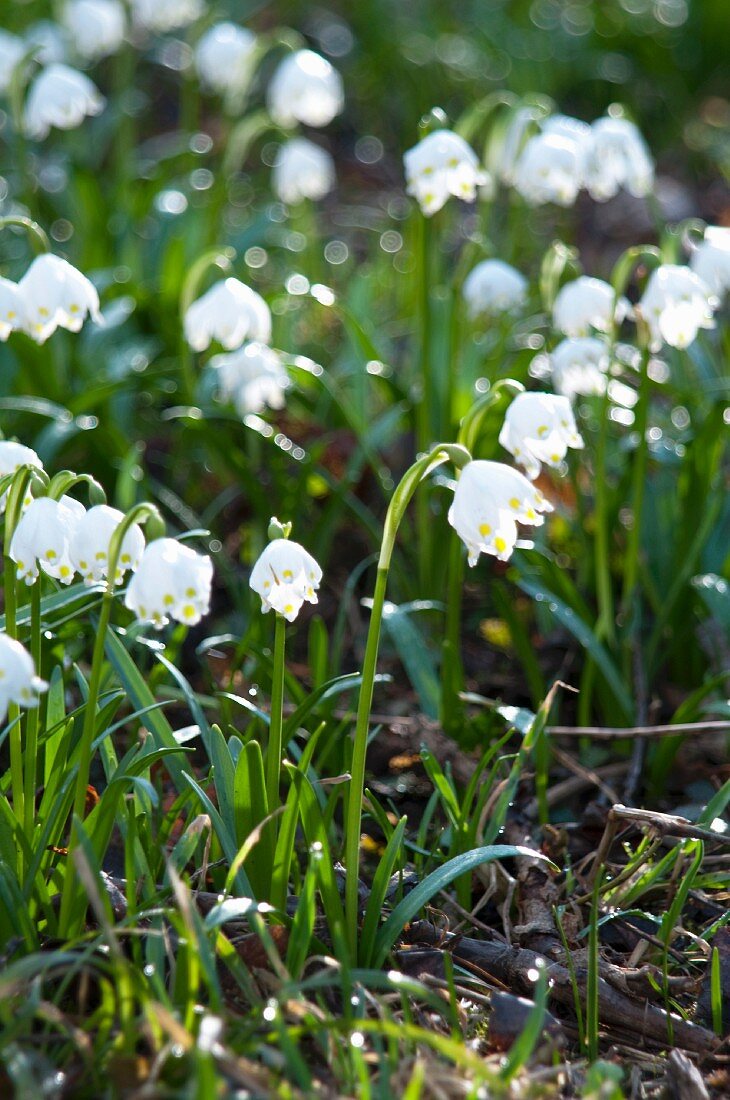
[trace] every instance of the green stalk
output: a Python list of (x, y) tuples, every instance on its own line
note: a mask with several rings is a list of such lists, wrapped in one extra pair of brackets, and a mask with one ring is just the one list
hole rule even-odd
[(179, 352), (181, 371), (181, 388), (183, 400), (189, 404), (193, 404), (196, 387), (196, 377), (193, 352), (185, 339), (183, 322), (187, 310), (199, 295), (205, 276), (210, 268), (216, 268), (228, 275), (232, 269), (232, 261), (235, 257), (235, 251), (231, 248), (220, 248), (216, 247), (205, 252), (192, 264), (183, 282), (179, 300), (180, 326), (180, 337)]
[[(266, 786), (268, 810), (269, 815), (279, 807), (279, 791), (282, 751), (284, 679), (285, 675), (285, 650), (286, 620), (283, 615), (275, 613), (275, 632), (270, 720), (266, 764)], [(272, 842), (275, 846), (275, 837)]]
[[(35, 793), (37, 777), (38, 734), (39, 724), (39, 704), (29, 710), (27, 715), (24, 754), (25, 772), (24, 795), (24, 830), (28, 841), (30, 842), (35, 822)], [(30, 597), (31, 627), (31, 654), (37, 675), (41, 674), (42, 643), (41, 628), (41, 595), (42, 583), (40, 575), (31, 588)]]
[(610, 563), (607, 472), (606, 467), (610, 403), (607, 386), (601, 406), (599, 422), (599, 431), (595, 459), (596, 470), (595, 483), (595, 546), (596, 592), (599, 616), (596, 628), (597, 635), (607, 639), (612, 645), (615, 640), (614, 610)]
[(448, 561), (447, 598), (445, 633), (442, 649), (441, 678), (441, 721), (444, 729), (451, 737), (457, 737), (463, 715), (458, 696), (463, 684), (463, 670), (460, 654), (462, 597), (464, 568), (462, 544), (456, 533), (451, 533)]
[(632, 525), (629, 531), (624, 567), (622, 602), (622, 614), (627, 615), (634, 597), (638, 576), (641, 543), (641, 531), (648, 462), (648, 444), (647, 435), (650, 387), (648, 368), (649, 352), (644, 350), (640, 368), (641, 373), (635, 423), (638, 436), (637, 447), (633, 462), (632, 485)]
[[(417, 399), (415, 422), (416, 449), (419, 454), (426, 453), (432, 440), (431, 427), (433, 396), (433, 381), (431, 371), (431, 330), (429, 277), (430, 273), (430, 232), (427, 218), (418, 212), (417, 217), (418, 293), (419, 361), (417, 369)], [(428, 492), (419, 496), (416, 507), (416, 516), (420, 591), (423, 596), (428, 595), (431, 567), (431, 513)]]

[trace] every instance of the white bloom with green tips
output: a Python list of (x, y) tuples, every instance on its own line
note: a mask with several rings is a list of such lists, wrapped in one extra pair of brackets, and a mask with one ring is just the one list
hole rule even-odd
[(136, 572), (132, 576), (125, 595), (125, 603), (141, 622), (150, 622), (160, 630), (171, 619), (190, 626), (197, 624), (209, 608), (213, 571), (211, 558), (200, 554), (173, 538), (159, 538), (148, 544), (143, 553)]
[(457, 482), (453, 501), (447, 519), (467, 547), (469, 565), (475, 566), (482, 552), (504, 561), (509, 560), (518, 537), (518, 523), (539, 527), (544, 521), (543, 512), (551, 511), (552, 507), (543, 495), (524, 475), (502, 463), (484, 460), (473, 460), (464, 467)]
[(44, 253), (35, 258), (18, 284), (18, 290), (22, 301), (24, 330), (38, 343), (42, 344), (60, 327), (77, 333), (89, 315), (97, 323), (103, 323), (99, 305), (99, 296), (91, 281), (67, 261), (50, 253)]
[(542, 463), (554, 467), (560, 466), (569, 448), (580, 449), (585, 445), (577, 429), (569, 398), (546, 393), (526, 392), (517, 395), (508, 408), (499, 438), (500, 443), (525, 470), (527, 477), (533, 480), (539, 475)]
[(85, 513), (84, 505), (65, 494), (58, 501), (46, 496), (32, 499), (15, 528), (8, 552), (10, 557), (16, 564), (17, 577), (29, 585), (37, 580), (40, 571), (64, 584), (70, 584), (74, 578), (75, 568), (69, 552), (77, 528)]
[(183, 320), (184, 334), (189, 345), (197, 352), (206, 350), (214, 339), (229, 351), (239, 347), (246, 341), (258, 341), (269, 343), (271, 336), (271, 315), (268, 305), (258, 293), (236, 278), (230, 277), (218, 282), (188, 307)]
[(249, 582), (250, 586), (261, 598), (263, 612), (273, 610), (282, 615), (289, 621), (295, 620), (304, 602), (317, 603), (316, 593), (322, 578), (322, 570), (314, 558), (300, 544), (281, 537), (270, 542), (259, 557), (253, 568)]
[(4, 721), (10, 702), (26, 708), (38, 705), (39, 695), (47, 690), (48, 684), (37, 675), (32, 657), (18, 641), (0, 631), (0, 722)]
[[(95, 505), (87, 511), (78, 524), (70, 545), (70, 556), (74, 567), (81, 575), (88, 586), (108, 579), (109, 552), (111, 539), (124, 517), (122, 512), (106, 505)], [(127, 571), (137, 569), (145, 546), (144, 537), (140, 527), (134, 523), (125, 533), (118, 559), (114, 582), (119, 585)]]

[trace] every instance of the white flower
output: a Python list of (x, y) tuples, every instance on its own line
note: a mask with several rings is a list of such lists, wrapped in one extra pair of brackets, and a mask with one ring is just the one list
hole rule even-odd
[(481, 553), (491, 554), (504, 561), (511, 557), (518, 535), (517, 522), (535, 526), (543, 525), (544, 517), (538, 513), (552, 511), (552, 506), (527, 478), (512, 468), (499, 462), (476, 460), (465, 465), (457, 482), (453, 501), (447, 519), (467, 547), (469, 564), (474, 567)]
[(33, 24), (26, 29), (24, 35), (26, 47), (33, 49), (35, 60), (45, 66), (64, 61), (66, 57), (66, 43), (64, 34), (59, 24), (51, 20), (42, 20)]
[(709, 226), (705, 231), (704, 239), (694, 252), (690, 260), (691, 269), (703, 280), (710, 290), (718, 299), (722, 299), (730, 287), (730, 228)]
[(269, 84), (267, 95), (268, 110), (274, 122), (283, 128), (292, 128), (299, 122), (314, 127), (326, 127), (344, 108), (344, 91), (340, 74), (325, 58), (310, 50), (299, 50), (286, 57), (277, 68)]
[(459, 135), (449, 129), (439, 129), (430, 133), (404, 154), (404, 163), (408, 194), (412, 194), (417, 200), (424, 214), (431, 215), (443, 207), (450, 195), (472, 202), (476, 199), (477, 187), (488, 184), (490, 179), (487, 173), (480, 168), (477, 154)]
[(18, 641), (9, 637), (3, 631), (0, 635), (0, 722), (4, 721), (10, 703), (25, 707), (33, 707), (37, 705), (39, 695), (47, 690), (48, 684), (37, 675), (32, 657)]
[(514, 187), (530, 205), (540, 205), (552, 202), (565, 207), (573, 205), (582, 184), (584, 150), (578, 142), (555, 133), (540, 133), (529, 139), (516, 165)]
[(136, 22), (140, 25), (152, 31), (165, 32), (186, 26), (193, 22), (201, 16), (205, 9), (203, 0), (131, 0), (132, 11)]
[(523, 275), (510, 265), (498, 259), (488, 259), (477, 264), (464, 280), (462, 291), (466, 303), (469, 316), (473, 318), (482, 313), (495, 314), (510, 311), (524, 304), (527, 297), (528, 281)]
[(49, 576), (57, 579), (64, 584), (70, 584), (74, 575), (74, 566), (70, 556), (70, 544), (78, 525), (85, 513), (83, 506), (72, 498), (63, 495), (59, 501), (46, 496), (32, 500), (16, 526), (8, 552), (10, 557), (16, 564), (17, 577), (30, 585), (38, 578), (40, 568)]
[(528, 134), (535, 120), (535, 108), (528, 106), (523, 106), (518, 108), (511, 114), (502, 138), (493, 155), (488, 162), (490, 167), (503, 183), (510, 185), (514, 183), (516, 165)]
[(251, 79), (255, 54), (256, 36), (250, 31), (231, 22), (221, 22), (213, 25), (201, 37), (196, 45), (194, 54), (196, 68), (202, 82), (217, 93), (234, 95), (245, 91)]
[(12, 331), (23, 328), (24, 312), (22, 298), (17, 285), (10, 280), (0, 277), (0, 340), (5, 341)]
[(608, 345), (602, 340), (596, 337), (566, 338), (552, 351), (549, 358), (554, 387), (563, 396), (572, 399), (577, 395), (592, 395), (601, 394), (605, 391), (609, 366), (609, 356)]
[(36, 140), (43, 140), (52, 128), (71, 129), (79, 126), (85, 117), (99, 114), (104, 108), (105, 100), (91, 80), (84, 74), (64, 64), (54, 63), (41, 71), (32, 84), (25, 107), (25, 129), (28, 136)]
[(125, 33), (125, 10), (120, 0), (68, 0), (63, 9), (62, 19), (71, 39), (75, 51), (83, 59), (92, 61), (115, 53), (123, 44)]
[(335, 173), (334, 160), (328, 152), (307, 139), (299, 137), (285, 142), (279, 150), (273, 171), (272, 183), (275, 192), (282, 202), (293, 206), (305, 199), (316, 201), (321, 199), (333, 189), (335, 182)]
[(544, 134), (558, 137), (574, 145), (579, 158), (581, 182), (584, 177), (586, 166), (592, 150), (593, 142), (592, 128), (589, 124), (573, 117), (561, 114), (550, 116), (543, 121), (541, 129)]
[[(90, 508), (80, 520), (71, 539), (69, 552), (74, 569), (80, 573), (87, 585), (99, 583), (108, 577), (108, 555), (112, 536), (124, 517), (123, 512), (105, 505), (97, 505)], [(114, 583), (120, 584), (127, 570), (137, 570), (145, 544), (141, 528), (134, 523), (125, 534), (120, 551)]]
[(171, 618), (186, 625), (195, 625), (209, 609), (213, 569), (210, 557), (198, 553), (173, 538), (160, 538), (149, 543), (143, 553), (137, 570), (130, 580), (125, 597), (125, 604), (143, 622), (151, 622), (160, 630)]
[(316, 591), (322, 579), (322, 571), (315, 559), (300, 544), (281, 537), (270, 542), (264, 550), (253, 567), (249, 582), (251, 589), (261, 597), (263, 613), (272, 610), (282, 615), (290, 622), (296, 618), (304, 602), (317, 603)]
[(553, 308), (553, 323), (557, 330), (571, 337), (586, 337), (594, 330), (602, 332), (610, 332), (614, 322), (619, 324), (626, 315), (629, 307), (628, 302), (623, 297), (616, 302), (614, 288), (605, 281), (586, 276), (580, 277), (563, 285), (556, 296)]
[(226, 350), (234, 350), (247, 340), (255, 340), (268, 343), (271, 337), (271, 313), (266, 303), (258, 293), (237, 279), (229, 278), (218, 282), (187, 308), (183, 322), (186, 340), (195, 351), (202, 351), (209, 347), (212, 340), (217, 340)]
[(23, 304), (24, 328), (37, 343), (42, 344), (59, 326), (74, 332), (79, 331), (88, 314), (97, 323), (103, 323), (99, 307), (98, 293), (90, 280), (64, 259), (49, 253), (44, 253), (35, 258), (18, 284), (18, 288)]
[(0, 94), (5, 94), (8, 90), (14, 69), (26, 52), (27, 47), (21, 38), (4, 30), (0, 29)]
[[(43, 468), (42, 462), (36, 452), (30, 448), (14, 441), (0, 440), (0, 478), (13, 474), (22, 466), (32, 466), (39, 469)], [(7, 499), (7, 490), (0, 495), (0, 514), (5, 511)], [(24, 503), (26, 507), (31, 501), (32, 497), (29, 490)]]
[(516, 460), (525, 470), (527, 477), (533, 480), (539, 475), (542, 463), (555, 467), (563, 461), (568, 448), (581, 448), (585, 445), (577, 430), (571, 406), (567, 397), (547, 393), (523, 392), (516, 396), (507, 410), (499, 438), (500, 444), (513, 455)]
[(217, 373), (221, 398), (233, 404), (242, 418), (251, 413), (259, 413), (267, 406), (273, 409), (283, 408), (285, 404), (285, 392), (290, 384), (289, 376), (283, 366), (279, 355), (265, 344), (254, 342), (244, 345), (236, 351), (211, 357), (210, 365)]
[(596, 121), (591, 125), (592, 145), (586, 166), (586, 187), (596, 201), (604, 201), (615, 196), (623, 187), (634, 196), (641, 197), (650, 193), (654, 185), (654, 165), (646, 144), (638, 128), (626, 118), (607, 116)]
[(718, 303), (706, 283), (689, 267), (671, 264), (665, 264), (655, 269), (649, 279), (637, 309), (650, 330), (650, 345), (653, 350), (659, 350), (665, 343), (677, 348), (685, 348), (694, 341), (700, 328), (714, 328), (713, 310)]

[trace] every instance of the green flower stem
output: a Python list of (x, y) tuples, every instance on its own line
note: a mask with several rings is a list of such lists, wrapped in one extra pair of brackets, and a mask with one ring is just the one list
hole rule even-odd
[(464, 569), (462, 544), (456, 533), (451, 532), (448, 561), (446, 623), (442, 652), (441, 675), (441, 720), (444, 731), (456, 738), (461, 723), (462, 713), (459, 698), (459, 693), (463, 685), (463, 669), (461, 659), (461, 610)]
[[(418, 296), (417, 309), (419, 336), (415, 422), (416, 451), (422, 454), (427, 452), (432, 441), (431, 424), (433, 401), (433, 382), (431, 368), (430, 257), (432, 232), (426, 217), (418, 211), (417, 216)], [(430, 583), (432, 534), (429, 494), (425, 492), (419, 496), (416, 507), (416, 518), (420, 591), (423, 596), (427, 595)]]
[[(266, 766), (266, 785), (268, 812), (270, 814), (279, 808), (279, 792), (282, 751), (284, 678), (285, 678), (285, 650), (286, 620), (283, 615), (275, 614), (275, 631), (271, 704)], [(275, 837), (272, 842), (275, 846)]]
[[(37, 777), (38, 732), (39, 726), (39, 703), (34, 707), (30, 708), (27, 714), (24, 751), (25, 778), (24, 785), (24, 829), (27, 840), (31, 841), (35, 820), (35, 794)], [(41, 604), (42, 581), (40, 575), (30, 590), (31, 639), (30, 649), (36, 672), (40, 676), (42, 661)]]
[(450, 459), (458, 469), (472, 459), (469, 452), (458, 444), (439, 444), (409, 468), (394, 493), (387, 512), (378, 563), (376, 580), (362, 672), (362, 679), (356, 720), (351, 771), (345, 818), (345, 854), (346, 868), (345, 907), (348, 942), (352, 962), (357, 959), (359, 902), (358, 888), (362, 805), (369, 726), (383, 612), (389, 570), (398, 529), (407, 507), (419, 484), (435, 469)]
[(624, 567), (621, 609), (623, 615), (627, 615), (634, 597), (638, 578), (641, 543), (641, 531), (648, 462), (648, 443), (647, 436), (650, 390), (650, 380), (648, 370), (649, 352), (645, 349), (641, 359), (639, 393), (636, 408), (635, 429), (638, 437), (632, 472), (632, 524), (629, 532)]
[(615, 640), (615, 628), (613, 594), (610, 561), (610, 543), (608, 505), (607, 458), (610, 400), (607, 387), (602, 400), (599, 418), (599, 430), (595, 458), (595, 548), (596, 594), (598, 610), (597, 633), (599, 637), (604, 638), (612, 645)]
[(0, 230), (6, 227), (16, 227), (24, 229), (28, 234), (36, 254), (48, 252), (52, 249), (47, 235), (41, 226), (32, 219), (22, 215), (7, 215), (0, 218)]

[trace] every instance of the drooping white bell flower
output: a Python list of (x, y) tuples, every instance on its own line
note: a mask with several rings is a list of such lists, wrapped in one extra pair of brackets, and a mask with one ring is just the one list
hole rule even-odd
[[(32, 466), (39, 469), (43, 469), (42, 461), (33, 449), (11, 440), (0, 440), (0, 478), (13, 474), (23, 466)], [(7, 490), (0, 495), (0, 515), (5, 511), (7, 500)], [(24, 507), (30, 504), (32, 497), (29, 489), (24, 502)]]
[(541, 128), (543, 133), (560, 138), (573, 144), (577, 152), (580, 168), (581, 181), (583, 181), (587, 164), (593, 147), (592, 127), (587, 123), (568, 115), (556, 114), (550, 116), (543, 121)]
[(250, 31), (231, 22), (221, 22), (213, 25), (201, 37), (196, 45), (194, 55), (196, 69), (204, 85), (219, 94), (235, 95), (245, 91), (251, 80), (256, 43), (256, 36)]
[(664, 343), (677, 348), (685, 348), (693, 342), (700, 328), (714, 328), (713, 311), (718, 303), (707, 284), (689, 267), (672, 264), (658, 266), (651, 274), (641, 299), (636, 308), (649, 328), (651, 350), (659, 350)]
[(31, 501), (18, 523), (10, 543), (9, 556), (16, 564), (17, 577), (24, 580), (29, 585), (35, 582), (39, 575), (39, 569), (64, 584), (70, 584), (74, 575), (74, 565), (70, 556), (70, 545), (77, 527), (86, 512), (82, 504), (68, 496), (62, 496), (59, 502), (47, 496), (38, 498)]
[(296, 618), (304, 602), (318, 603), (316, 593), (322, 578), (322, 570), (314, 558), (300, 544), (281, 537), (270, 542), (257, 560), (252, 570), (249, 583), (251, 588), (261, 597), (263, 613), (273, 609), (291, 622)]
[(588, 337), (592, 331), (610, 332), (614, 323), (619, 324), (627, 314), (629, 303), (624, 297), (617, 301), (613, 287), (605, 281), (587, 276), (581, 276), (562, 286), (556, 297), (553, 308), (553, 324), (556, 329), (569, 337)]
[(427, 135), (404, 154), (404, 165), (407, 184), (406, 191), (415, 197), (425, 215), (431, 215), (442, 208), (451, 195), (469, 202), (475, 201), (478, 187), (487, 185), (491, 179), (480, 166), (475, 152), (459, 134), (447, 129), (438, 129)]
[(511, 555), (518, 537), (517, 522), (539, 527), (545, 520), (540, 513), (552, 511), (552, 506), (543, 495), (524, 475), (502, 463), (475, 459), (464, 467), (457, 482), (453, 501), (447, 519), (467, 547), (469, 565), (476, 564), (481, 553), (490, 554), (505, 562)]
[(114, 54), (124, 42), (125, 30), (125, 10), (120, 0), (67, 0), (62, 12), (62, 21), (69, 34), (75, 52), (85, 60), (92, 61)]
[(568, 207), (574, 203), (583, 181), (584, 150), (578, 142), (555, 133), (539, 133), (529, 139), (516, 165), (514, 183), (515, 188), (528, 203), (535, 206), (550, 203)]
[(635, 124), (625, 118), (607, 116), (596, 121), (591, 125), (592, 145), (586, 166), (586, 187), (596, 201), (605, 201), (613, 197), (623, 188), (636, 197), (641, 197), (650, 193), (654, 185), (654, 164), (645, 141)]
[(571, 405), (567, 397), (546, 393), (524, 392), (517, 395), (508, 408), (499, 437), (500, 444), (513, 455), (515, 459), (525, 470), (527, 477), (533, 480), (540, 474), (542, 462), (556, 468), (565, 458), (568, 448), (581, 449), (585, 444), (577, 430)]
[(89, 279), (64, 259), (49, 253), (44, 253), (35, 258), (18, 284), (18, 288), (23, 305), (25, 331), (40, 345), (59, 327), (78, 332), (89, 314), (96, 323), (104, 323), (99, 308), (98, 293)]
[(27, 46), (21, 38), (0, 28), (0, 94), (5, 94), (8, 90), (14, 69), (26, 52)]
[(137, 24), (151, 31), (162, 33), (184, 27), (195, 21), (203, 14), (205, 7), (203, 0), (131, 0), (131, 5), (134, 18)]
[(10, 637), (5, 632), (0, 632), (0, 723), (4, 722), (9, 704), (14, 703), (19, 706), (28, 708), (37, 706), (40, 694), (47, 690), (48, 684), (37, 675), (32, 657), (20, 642)]
[(511, 311), (523, 305), (527, 299), (528, 280), (512, 266), (498, 259), (488, 259), (477, 264), (466, 277), (463, 284), (462, 291), (469, 316), (473, 318), (481, 314), (493, 315)]
[(715, 296), (721, 301), (730, 288), (730, 227), (707, 226), (703, 240), (694, 252), (690, 260), (690, 267), (704, 282)]
[(98, 115), (103, 109), (106, 101), (94, 84), (86, 75), (64, 64), (55, 63), (42, 70), (32, 83), (25, 106), (25, 129), (28, 136), (35, 140), (42, 140), (47, 136), (51, 128), (70, 129), (78, 127), (86, 117)]
[(24, 311), (22, 298), (16, 283), (0, 276), (0, 340), (6, 341), (11, 332), (24, 327)]
[(267, 97), (268, 110), (274, 122), (284, 128), (291, 128), (300, 123), (314, 127), (327, 126), (344, 108), (344, 90), (340, 74), (324, 57), (306, 48), (290, 54), (279, 64), (268, 86)]
[(66, 58), (66, 37), (60, 25), (52, 20), (40, 20), (27, 27), (24, 33), (26, 49), (32, 48), (34, 59), (46, 67), (59, 62), (64, 62)]
[(200, 554), (173, 538), (159, 538), (149, 543), (144, 550), (138, 568), (130, 580), (125, 596), (125, 604), (141, 622), (151, 622), (156, 629), (161, 629), (171, 618), (186, 625), (195, 625), (209, 609), (213, 571), (211, 558)]
[(190, 346), (196, 351), (204, 351), (214, 339), (229, 351), (240, 347), (245, 340), (253, 340), (268, 343), (271, 337), (271, 315), (268, 305), (259, 294), (236, 278), (230, 277), (217, 283), (187, 308), (183, 321), (185, 337)]
[(216, 371), (221, 399), (233, 404), (242, 418), (251, 413), (258, 414), (266, 407), (279, 410), (285, 406), (285, 393), (290, 384), (290, 380), (278, 354), (266, 345), (258, 342), (252, 342), (244, 345), (236, 351), (215, 356), (210, 361), (210, 367)]
[(316, 201), (320, 200), (332, 190), (335, 184), (335, 169), (333, 157), (324, 149), (305, 138), (297, 137), (286, 142), (280, 147), (273, 170), (272, 181), (273, 189), (281, 201), (289, 205), (294, 205), (305, 199)]
[(550, 354), (550, 365), (554, 388), (562, 395), (571, 400), (578, 395), (599, 395), (605, 392), (610, 361), (608, 345), (602, 339), (595, 337), (578, 337), (564, 339)]
[[(87, 585), (99, 583), (108, 577), (108, 560), (110, 543), (114, 533), (124, 518), (123, 512), (106, 505), (95, 505), (88, 510), (78, 523), (70, 543), (70, 556), (74, 569), (80, 573)], [(122, 582), (125, 572), (137, 570), (145, 545), (144, 537), (140, 527), (134, 523), (125, 534), (119, 555), (115, 577), (115, 585)]]

